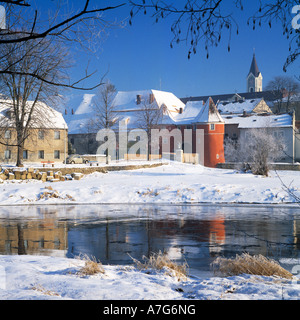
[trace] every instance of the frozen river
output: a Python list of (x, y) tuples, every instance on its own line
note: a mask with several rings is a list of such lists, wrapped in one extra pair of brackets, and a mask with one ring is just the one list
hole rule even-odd
[(154, 252), (164, 252), (172, 259), (180, 263), (187, 261), (191, 274), (209, 272), (211, 262), (218, 256), (233, 257), (237, 254), (245, 252), (252, 254), (262, 254), (277, 260), (284, 259), (299, 259), (300, 247), (300, 206), (266, 206), (254, 205), (250, 206), (190, 205), (79, 205), (72, 206), (57, 205), (49, 206), (14, 206), (0, 207), (0, 255), (19, 254), (48, 255), (72, 258), (79, 255), (93, 256), (104, 264), (133, 264), (131, 257), (140, 260)]

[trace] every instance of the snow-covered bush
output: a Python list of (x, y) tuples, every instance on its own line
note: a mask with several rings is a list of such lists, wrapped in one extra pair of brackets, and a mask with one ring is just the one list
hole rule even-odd
[(251, 169), (253, 174), (268, 176), (268, 173), (270, 169), (270, 164), (284, 157), (285, 146), (283, 139), (275, 138), (270, 129), (266, 128), (259, 129), (253, 129), (248, 131), (247, 135), (243, 135), (237, 142), (229, 139), (225, 140), (225, 159), (229, 162), (237, 162), (242, 164), (242, 169)]

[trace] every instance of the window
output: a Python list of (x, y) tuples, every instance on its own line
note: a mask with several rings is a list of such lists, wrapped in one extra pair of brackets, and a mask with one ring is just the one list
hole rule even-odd
[(213, 131), (215, 130), (215, 124), (210, 124), (210, 130)]
[(54, 159), (60, 159), (60, 151), (59, 150), (55, 150), (54, 153)]
[(5, 133), (5, 139), (10, 139), (11, 137), (11, 131), (10, 130), (6, 130)]
[(60, 138), (60, 131), (54, 131), (54, 139), (59, 140)]
[(38, 158), (40, 159), (44, 159), (44, 150), (39, 150), (38, 153)]
[(41, 129), (38, 133), (38, 139), (43, 140), (44, 138), (44, 131), (42, 130)]
[(11, 159), (11, 150), (6, 150), (5, 149), (4, 154), (5, 159)]
[(26, 160), (28, 159), (28, 150), (23, 150), (23, 159)]

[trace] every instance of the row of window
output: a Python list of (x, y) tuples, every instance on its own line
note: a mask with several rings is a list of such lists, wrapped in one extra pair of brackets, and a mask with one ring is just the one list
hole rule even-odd
[[(43, 130), (39, 130), (41, 131), (38, 131), (38, 139), (40, 140), (44, 140), (45, 134), (45, 132)], [(10, 139), (11, 137), (11, 130), (6, 130), (4, 136), (5, 139)], [(59, 140), (60, 138), (60, 131), (54, 131), (54, 138), (55, 140)]]
[[(9, 159), (11, 159), (11, 154), (12, 156), (11, 150), (5, 150), (4, 153), (4, 158), (8, 160)], [(42, 160), (45, 156), (45, 154), (44, 150), (39, 150), (38, 153), (38, 158)], [(60, 151), (58, 150), (54, 150), (54, 159), (60, 159)], [(23, 158), (24, 160), (28, 159), (28, 150), (23, 150)]]

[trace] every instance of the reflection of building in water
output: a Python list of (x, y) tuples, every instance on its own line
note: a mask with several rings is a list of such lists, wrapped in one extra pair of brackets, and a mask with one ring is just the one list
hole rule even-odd
[(225, 241), (225, 225), (223, 217), (221, 216), (207, 220), (193, 220), (189, 219), (183, 220), (163, 220), (153, 221), (151, 228), (152, 247), (160, 247), (160, 250), (165, 251), (170, 258), (175, 260), (190, 259), (194, 259), (206, 257), (212, 257), (221, 251)]
[(300, 220), (284, 219), (255, 219), (246, 221), (242, 219), (232, 221), (230, 220), (226, 221), (226, 245), (223, 251), (223, 256), (231, 256), (245, 252), (252, 254), (260, 254), (272, 257), (293, 257), (298, 256), (299, 244), (299, 239), (300, 235), (299, 230), (300, 224)]
[(0, 225), (0, 252), (4, 254), (30, 254), (57, 255), (64, 256), (67, 248), (67, 231), (66, 222), (59, 222), (59, 224), (55, 218), (44, 218), (43, 220), (35, 221), (34, 220), (25, 222), (10, 220), (1, 224)]
[(171, 259), (177, 260), (190, 259), (198, 259), (202, 257), (211, 257), (218, 253), (221, 249), (225, 241), (225, 225), (222, 217), (214, 220), (164, 219), (159, 220), (111, 221), (107, 220), (99, 223), (87, 226), (79, 224), (69, 227), (68, 238), (68, 251), (67, 256), (72, 257), (76, 256), (83, 252), (98, 259), (104, 264), (109, 263), (132, 263), (130, 256), (139, 260), (144, 256), (161, 251), (167, 253)]

